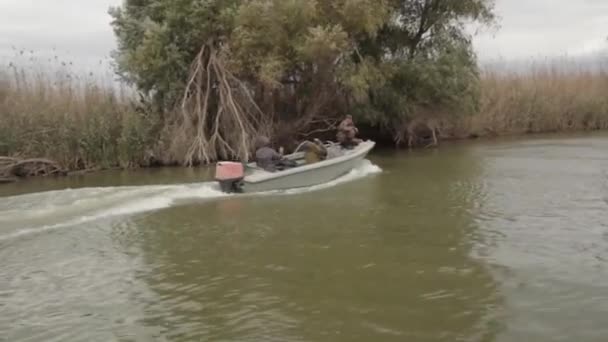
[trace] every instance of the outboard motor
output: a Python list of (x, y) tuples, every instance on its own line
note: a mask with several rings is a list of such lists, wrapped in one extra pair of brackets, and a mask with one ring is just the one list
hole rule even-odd
[(241, 187), (244, 176), (244, 167), (242, 163), (234, 162), (218, 162), (216, 165), (215, 180), (219, 182), (222, 191), (228, 193), (240, 192), (242, 191)]

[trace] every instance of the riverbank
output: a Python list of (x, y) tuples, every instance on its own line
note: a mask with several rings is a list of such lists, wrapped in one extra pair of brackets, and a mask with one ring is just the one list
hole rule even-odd
[[(15, 66), (0, 71), (0, 112), (3, 116), (0, 122), (0, 156), (23, 158), (44, 158), (55, 162), (63, 175), (76, 171), (147, 167), (158, 165), (176, 164), (167, 153), (160, 127), (161, 118), (156, 115), (129, 91), (111, 82), (72, 73), (66, 68), (54, 73), (21, 69)], [(486, 71), (482, 74), (480, 102), (475, 112), (467, 114), (439, 113), (435, 116), (422, 117), (423, 121), (436, 130), (441, 141), (543, 133), (596, 131), (608, 129), (608, 76), (601, 72), (562, 70), (554, 66), (535, 68), (527, 73), (502, 73)], [(394, 147), (392, 134), (375, 129), (370, 135)], [(5, 179), (20, 175), (4, 174)]]

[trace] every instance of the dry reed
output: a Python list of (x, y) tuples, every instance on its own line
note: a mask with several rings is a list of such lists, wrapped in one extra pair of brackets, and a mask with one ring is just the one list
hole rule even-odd
[(64, 167), (73, 170), (94, 168), (127, 167), (143, 165), (146, 161), (146, 153), (150, 141), (154, 120), (137, 109), (132, 96), (123, 88), (115, 86), (111, 81), (105, 82), (91, 75), (78, 75), (71, 72), (65, 67), (43, 70), (33, 67), (20, 67), (13, 64), (0, 69), (0, 155), (16, 157), (37, 158), (46, 158), (54, 160)]
[(533, 133), (562, 132), (608, 129), (608, 75), (599, 69), (593, 70), (580, 68), (571, 69), (554, 65), (537, 65), (524, 73), (501, 73), (493, 71), (484, 71), (481, 82), (481, 97), (479, 111), (468, 118), (468, 133), (476, 135), (507, 135)]
[[(24, 158), (46, 158), (56, 161), (64, 168), (71, 170), (98, 168), (147, 166), (154, 155), (161, 160), (169, 153), (170, 145), (159, 142), (159, 119), (140, 107), (133, 94), (111, 81), (105, 81), (93, 76), (82, 76), (69, 71), (69, 66), (53, 70), (9, 66), (0, 67), (0, 156)], [(599, 70), (572, 70), (555, 65), (537, 66), (525, 73), (486, 71), (482, 75), (479, 111), (470, 115), (451, 115), (449, 132), (441, 136), (458, 137), (483, 136), (608, 129), (608, 74)]]

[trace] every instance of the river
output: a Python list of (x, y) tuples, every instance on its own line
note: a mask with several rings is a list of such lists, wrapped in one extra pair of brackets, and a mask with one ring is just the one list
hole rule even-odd
[(436, 150), (380, 151), (370, 156), (370, 161), (343, 178), (325, 186), (282, 193), (225, 196), (204, 180), (212, 176), (209, 169), (167, 169), (121, 172), (104, 172), (77, 178), (39, 179), (0, 187), (0, 341), (501, 341), (606, 341), (608, 330), (608, 135), (562, 136), (448, 144)]

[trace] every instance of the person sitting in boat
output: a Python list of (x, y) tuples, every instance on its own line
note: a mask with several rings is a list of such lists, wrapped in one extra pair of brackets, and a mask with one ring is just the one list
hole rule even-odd
[(304, 146), (305, 156), (305, 160), (308, 165), (314, 163), (327, 159), (328, 152), (326, 148), (319, 139), (315, 138), (313, 142), (309, 142)]
[(356, 134), (358, 133), (358, 129), (355, 125), (353, 120), (352, 115), (347, 115), (345, 119), (342, 121), (338, 127), (337, 139), (341, 146), (345, 148), (352, 148), (357, 145), (362, 141), (356, 138)]
[(264, 136), (259, 136), (256, 142), (256, 149), (255, 157), (257, 166), (269, 172), (274, 172), (278, 170), (282, 170), (286, 168), (295, 166), (291, 161), (287, 160), (283, 157), (282, 151), (278, 152), (272, 148), (270, 143), (270, 139)]

